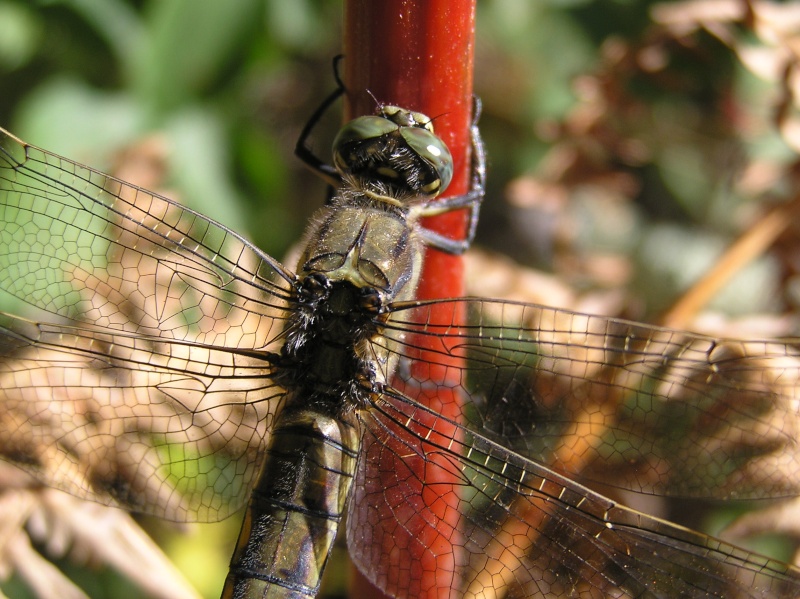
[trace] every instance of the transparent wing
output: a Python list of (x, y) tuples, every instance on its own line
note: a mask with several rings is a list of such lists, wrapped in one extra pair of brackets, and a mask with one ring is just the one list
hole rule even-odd
[(227, 347), (263, 349), (274, 340), (291, 294), (293, 277), (275, 261), (230, 230), (170, 200), (29, 145), (0, 128), (0, 288), (49, 313), (115, 330)]
[[(800, 595), (800, 571), (617, 504), (574, 481), (588, 480), (645, 493), (713, 498), (797, 496), (798, 340), (750, 341), (719, 339), (531, 305), (481, 299), (456, 299), (394, 306), (382, 345), (401, 354), (396, 390), (389, 390), (364, 414), (366, 458), (361, 462), (348, 521), (350, 552), (370, 579), (394, 596), (410, 597), (452, 587), (465, 596), (554, 597), (771, 597)], [(434, 409), (423, 407), (411, 398), (432, 397)], [(460, 315), (467, 324), (457, 327), (453, 315)]]
[[(764, 340), (721, 339), (528, 304), (479, 299), (462, 299), (428, 303), (417, 308), (406, 306), (393, 314), (386, 335), (406, 353), (429, 365), (447, 365), (450, 385), (467, 401), (459, 417), (460, 424), (512, 450), (567, 475), (637, 492), (670, 496), (723, 499), (774, 498), (800, 495), (800, 339)], [(464, 314), (468, 325), (436, 324), (431, 317), (432, 308)], [(427, 369), (405, 375), (420, 390), (432, 386)]]
[(467, 430), (396, 391), (388, 391), (364, 413), (366, 456), (360, 463), (347, 522), (350, 553), (373, 583), (395, 597), (440, 596), (449, 589), (464, 597), (672, 597), (765, 598), (799, 596), (800, 571), (689, 530), (628, 509), (480, 435)]
[(177, 520), (213, 521), (223, 518), (245, 501), (258, 470), (271, 421), (285, 391), (272, 381), (271, 352), (277, 349), (293, 295), (292, 274), (233, 232), (176, 203), (31, 146), (0, 130), (0, 287), (38, 309), (52, 324), (36, 323), (5, 315), (0, 320), (0, 421), (0, 454), (46, 483), (85, 498)]
[(87, 499), (177, 521), (215, 521), (225, 518), (245, 503), (259, 471), (272, 419), (285, 391), (271, 382), (271, 368), (264, 360), (228, 350), (94, 329), (34, 323), (0, 314), (0, 456), (28, 471), (42, 482)]

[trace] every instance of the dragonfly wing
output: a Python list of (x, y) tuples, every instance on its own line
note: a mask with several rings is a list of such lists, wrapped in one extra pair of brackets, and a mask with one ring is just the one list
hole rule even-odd
[(0, 456), (33, 474), (40, 481), (84, 498), (178, 521), (219, 521), (240, 507), (248, 498), (259, 469), (272, 420), (285, 391), (271, 381), (272, 367), (258, 356), (180, 341), (111, 331), (83, 325), (79, 328), (32, 322), (3, 314), (0, 318)]
[[(480, 299), (460, 299), (397, 307), (386, 332), (389, 343), (410, 355), (426, 344), (425, 363), (446, 365), (454, 375), (452, 385), (466, 402), (461, 415), (461, 424), (511, 450), (577, 479), (638, 492), (669, 496), (724, 499), (785, 497), (800, 495), (800, 339), (750, 341), (716, 338), (528, 304)], [(436, 305), (447, 304), (450, 312), (467, 314), (467, 325), (434, 324), (429, 311)], [(410, 372), (405, 378), (422, 389), (433, 384)]]
[(478, 434), (465, 429), (398, 392), (389, 390), (364, 412), (365, 448), (354, 486), (354, 495), (348, 517), (349, 551), (365, 575), (380, 588), (396, 597), (445, 596), (455, 590), (455, 596), (562, 597), (758, 597), (797, 596), (800, 591), (800, 573), (792, 567), (754, 555), (706, 536), (630, 510)]
[(44, 482), (85, 498), (177, 520), (220, 520), (245, 501), (256, 476), (270, 421), (285, 391), (273, 382), (269, 353), (278, 350), (294, 291), (294, 276), (268, 256), (230, 230), (170, 200), (29, 145), (0, 129), (0, 287), (40, 311), (33, 316), (57, 324), (40, 324), (3, 316), (0, 332), (3, 424), (0, 447), (3, 457), (27, 470)]
[(272, 343), (280, 330), (287, 302), (292, 298), (293, 274), (234, 232), (170, 200), (29, 145), (0, 128), (0, 288), (45, 312), (115, 330), (234, 348), (263, 348)]

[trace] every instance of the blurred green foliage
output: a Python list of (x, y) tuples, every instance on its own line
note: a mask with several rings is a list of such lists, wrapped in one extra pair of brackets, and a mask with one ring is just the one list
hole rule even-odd
[(297, 133), (320, 98), (334, 87), (330, 63), (340, 44), (340, 4), (321, 1), (283, 2), (266, 0), (134, 2), (120, 0), (0, 1), (0, 122), (27, 141), (101, 169), (113, 169), (118, 153), (148, 134), (157, 133), (166, 139), (167, 173), (165, 188), (174, 188), (183, 202), (251, 237), (263, 248), (279, 254), (300, 234), (310, 207), (318, 203), (325, 186), (298, 175), (300, 167), (291, 155)]
[[(797, 157), (770, 119), (781, 87), (756, 76), (739, 60), (736, 44), (726, 44), (698, 26), (681, 35), (653, 17), (656, 9), (671, 4), (629, 0), (480, 0), (475, 90), (484, 100), (482, 127), (490, 157), (489, 191), (480, 232), (482, 241), (526, 263), (554, 270), (579, 289), (639, 286), (626, 314), (651, 316), (663, 308), (744, 229), (758, 199), (784, 200), (792, 196), (791, 173)], [(300, 234), (310, 213), (324, 199), (324, 184), (307, 175), (292, 154), (298, 132), (322, 97), (334, 87), (330, 63), (341, 47), (341, 3), (319, 0), (0, 0), (0, 124), (30, 142), (105, 171), (117, 167), (124, 151), (151, 134), (165, 140), (165, 178), (161, 185), (184, 203), (233, 228), (279, 259)], [(767, 257), (733, 290), (724, 310), (741, 313), (792, 306), (785, 264)], [(227, 523), (203, 554), (200, 542), (165, 541), (176, 549), (178, 562), (197, 561), (194, 581), (208, 597), (217, 594), (237, 523)], [(743, 20), (732, 25), (734, 43), (765, 44)], [(609, 256), (623, 264), (624, 275), (598, 273), (593, 259)], [(325, 158), (336, 114), (314, 138), (315, 149)], [(509, 206), (502, 201), (511, 180), (522, 190)], [(758, 185), (742, 186), (743, 175), (760, 166)], [(108, 596), (122, 596), (114, 586)]]

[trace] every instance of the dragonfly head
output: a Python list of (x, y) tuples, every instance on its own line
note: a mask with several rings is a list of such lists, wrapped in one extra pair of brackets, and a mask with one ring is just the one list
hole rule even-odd
[(451, 181), (453, 173), (453, 161), (450, 151), (441, 139), (434, 134), (432, 120), (424, 114), (389, 105), (379, 107), (377, 114), (356, 118), (343, 126), (333, 143), (333, 158), (335, 166), (343, 177), (355, 181), (359, 189), (371, 194), (395, 199), (407, 197), (422, 198), (433, 198), (443, 191)]

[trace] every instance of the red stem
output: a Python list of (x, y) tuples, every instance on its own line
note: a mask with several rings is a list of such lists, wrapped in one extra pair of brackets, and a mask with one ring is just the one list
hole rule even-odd
[[(346, 119), (374, 112), (375, 102), (367, 90), (380, 102), (416, 110), (433, 117), (436, 132), (449, 147), (455, 162), (454, 178), (444, 195), (457, 195), (469, 190), (470, 145), (469, 130), (472, 117), (472, 82), (475, 14), (475, 0), (348, 0), (345, 4), (345, 85), (349, 89)], [(422, 578), (413, 596), (426, 597), (449, 596), (449, 586), (454, 584), (455, 556), (461, 542), (457, 532), (458, 497), (455, 477), (424, 462), (412, 466), (414, 477), (438, 489), (436, 494), (419, 491), (428, 517), (440, 522), (442, 532), (421, 529), (415, 535), (413, 526), (396, 527), (384, 535), (377, 533), (372, 537), (383, 539), (382, 555), (395, 555), (399, 570)], [(461, 258), (427, 249), (418, 295), (420, 299), (463, 296), (463, 267)], [(463, 239), (466, 232), (467, 215), (462, 211), (427, 219), (424, 226), (456, 239)], [(461, 401), (452, 392), (440, 391), (435, 398), (416, 398), (455, 421), (461, 415)], [(352, 592), (353, 597), (384, 597), (357, 571)], [(444, 383), (456, 370), (443, 368), (416, 373), (419, 378)], [(463, 316), (446, 310), (432, 315), (432, 319), (443, 323), (460, 322)], [(409, 581), (400, 579), (385, 583), (389, 590), (401, 591)], [(391, 463), (391, 456), (381, 470), (392, 475), (404, 466)], [(437, 423), (437, 432), (455, 434), (454, 430), (446, 431)], [(419, 358), (424, 362), (424, 350)]]

